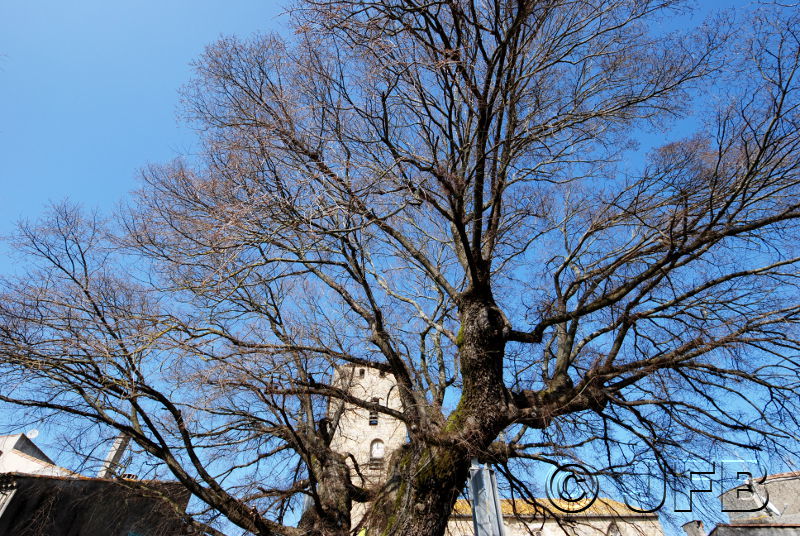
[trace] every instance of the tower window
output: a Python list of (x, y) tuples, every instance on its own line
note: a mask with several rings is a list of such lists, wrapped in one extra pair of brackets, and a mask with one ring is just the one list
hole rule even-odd
[(385, 446), (383, 441), (379, 439), (376, 439), (371, 442), (370, 449), (370, 459), (375, 460), (379, 460), (384, 458), (385, 452)]
[[(369, 425), (374, 426), (378, 424), (378, 412), (375, 410), (370, 409), (369, 414)], [(380, 402), (378, 398), (372, 398), (371, 401), (373, 404), (377, 404)]]
[(360, 370), (359, 368), (359, 376), (360, 378), (364, 378), (365, 376), (365, 369), (361, 368)]
[(386, 376), (386, 371), (382, 369), (379, 372), (379, 377), (383, 378), (384, 377)]
[(382, 467), (385, 454), (385, 446), (383, 441), (379, 439), (376, 439), (371, 442), (370, 447), (370, 457), (369, 464), (371, 468), (378, 469)]

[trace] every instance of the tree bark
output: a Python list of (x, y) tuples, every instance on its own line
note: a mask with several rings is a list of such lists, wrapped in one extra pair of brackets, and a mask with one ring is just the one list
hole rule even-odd
[(317, 503), (314, 507), (308, 508), (304, 511), (297, 527), (312, 536), (346, 536), (350, 534), (352, 501), (351, 500), (351, 483), (350, 470), (342, 456), (335, 453), (331, 453), (322, 460), (317, 460), (312, 465), (315, 470), (317, 479), (316, 492), (312, 499)]
[(463, 294), (460, 308), (461, 326), (458, 337), (458, 343), (463, 379), (463, 393), (458, 406), (444, 425), (432, 439), (414, 438), (391, 458), (391, 472), (382, 493), (374, 505), (368, 521), (369, 535), (398, 535), (443, 534), (455, 503), (468, 478), (471, 458), (482, 456), (497, 436), (509, 423), (509, 398), (503, 382), (502, 370), (507, 324), (504, 316), (492, 299), (489, 289), (482, 292), (469, 290)]

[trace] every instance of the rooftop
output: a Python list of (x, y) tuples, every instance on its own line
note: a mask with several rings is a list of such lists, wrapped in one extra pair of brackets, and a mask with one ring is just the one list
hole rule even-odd
[[(582, 511), (576, 512), (574, 511), (585, 505), (590, 501), (569, 502), (557, 499), (538, 498), (531, 502), (519, 499), (501, 499), (501, 510), (504, 517), (511, 517), (515, 516), (534, 517), (538, 516), (561, 517), (567, 516), (616, 518), (621, 517), (657, 517), (656, 513), (645, 513), (634, 510), (623, 503), (609, 498), (598, 498)], [(458, 516), (472, 516), (472, 510), (470, 501), (465, 499), (459, 499), (454, 506), (453, 515)]]

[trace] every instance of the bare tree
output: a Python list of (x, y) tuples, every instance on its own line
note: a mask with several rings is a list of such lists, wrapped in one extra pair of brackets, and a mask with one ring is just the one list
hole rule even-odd
[[(655, 22), (683, 8), (674, 0), (303, 0), (292, 9), (295, 38), (224, 39), (207, 49), (184, 96), (187, 111), (204, 136), (202, 157), (146, 169), (141, 187), (116, 223), (102, 223), (64, 205), (39, 224), (24, 224), (16, 241), (32, 262), (27, 277), (6, 280), (0, 313), (1, 400), (67, 413), (126, 432), (153, 459), (158, 460), (205, 505), (192, 522), (209, 533), (224, 531), (223, 520), (256, 535), (442, 534), (473, 457), (497, 464), (514, 496), (534, 500), (529, 464), (576, 457), (617, 481), (658, 468), (666, 479), (680, 474), (679, 460), (728, 448), (775, 453), (791, 451), (797, 438), (800, 180), (797, 70), (800, 66), (797, 13), (758, 11), (744, 21), (720, 17), (690, 32), (659, 33)], [(368, 486), (346, 455), (329, 448), (340, 401), (395, 417), (407, 425), (408, 441), (389, 461), (389, 478), (381, 486)], [(331, 381), (333, 367), (345, 364), (367, 365), (391, 373), (397, 381), (402, 410), (358, 398)], [(695, 134), (653, 150), (643, 165), (625, 165), (638, 136), (657, 130), (692, 106), (705, 112)], [(352, 502), (368, 502), (371, 509), (359, 526), (351, 518)], [(287, 509), (306, 504), (297, 528), (288, 526)]]

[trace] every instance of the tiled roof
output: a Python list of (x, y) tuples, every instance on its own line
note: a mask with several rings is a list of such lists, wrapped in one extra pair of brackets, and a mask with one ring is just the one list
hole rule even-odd
[[(780, 479), (785, 478), (795, 478), (800, 477), (800, 471), (795, 471), (791, 472), (787, 472), (774, 474), (766, 476), (766, 480)], [(759, 483), (760, 479), (757, 478), (754, 480)]]
[[(751, 480), (757, 484), (765, 484), (776, 480), (791, 479), (800, 479), (800, 471), (793, 471), (791, 472), (786, 472), (773, 474), (760, 477), (756, 477)], [(722, 495), (728, 494), (740, 488), (742, 484), (740, 481), (740, 483), (722, 492)]]
[[(621, 502), (606, 498), (598, 498), (584, 510), (580, 512), (574, 512), (586, 503), (570, 503), (556, 499), (538, 498), (533, 503), (522, 500), (501, 499), (501, 509), (504, 516), (521, 516), (530, 517), (539, 516), (543, 517), (568, 516), (597, 517), (652, 517), (657, 514), (637, 512)], [(471, 516), (472, 512), (470, 500), (458, 499), (454, 507), (452, 515), (461, 516)]]

